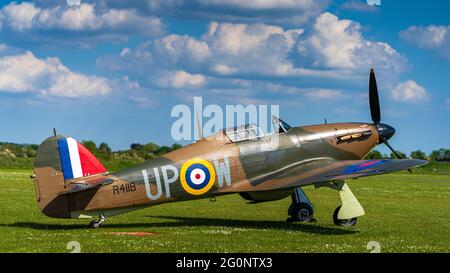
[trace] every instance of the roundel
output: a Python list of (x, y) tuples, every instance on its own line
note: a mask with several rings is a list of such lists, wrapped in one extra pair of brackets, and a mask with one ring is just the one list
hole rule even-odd
[(216, 175), (215, 171), (212, 165), (208, 161), (201, 159), (196, 158), (189, 160), (183, 164), (180, 174), (180, 180), (183, 188), (187, 192), (193, 195), (199, 195), (203, 194), (207, 192), (211, 189), (214, 184)]

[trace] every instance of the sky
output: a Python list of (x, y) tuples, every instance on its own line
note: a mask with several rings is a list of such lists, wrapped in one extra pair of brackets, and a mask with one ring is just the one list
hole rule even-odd
[[(368, 76), (371, 66), (376, 70), (380, 96), (382, 121), (395, 127), (397, 132), (390, 142), (397, 149), (407, 153), (419, 149), (427, 152), (444, 147), (450, 148), (450, 75), (450, 20), (447, 15), (450, 8), (450, 1), (405, 1), (381, 0), (381, 6), (370, 6), (363, 0), (334, 1), (330, 0), (260, 0), (250, 1), (228, 0), (89, 0), (38, 0), (34, 1), (0, 1), (0, 142), (41, 143), (56, 128), (59, 133), (83, 140), (108, 143), (115, 150), (128, 148), (131, 143), (154, 142), (165, 146), (176, 142), (171, 136), (171, 127), (176, 118), (170, 117), (174, 105), (183, 104), (193, 107), (193, 96), (201, 96), (204, 104), (216, 104), (224, 107), (228, 104), (279, 105), (281, 118), (294, 127), (323, 123), (325, 117), (328, 122), (371, 122), (368, 98)], [(379, 150), (386, 153), (386, 149), (380, 146)]]

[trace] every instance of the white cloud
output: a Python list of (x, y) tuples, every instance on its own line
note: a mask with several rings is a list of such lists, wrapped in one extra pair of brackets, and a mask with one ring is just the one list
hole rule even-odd
[(316, 89), (314, 90), (309, 91), (306, 93), (306, 97), (312, 100), (317, 100), (321, 101), (326, 100), (338, 100), (343, 98), (346, 97), (342, 90), (328, 89)]
[[(140, 65), (148, 61), (148, 67), (161, 66), (168, 70), (182, 69), (193, 72), (201, 71), (204, 73), (219, 76), (269, 76), (273, 77), (292, 76), (342, 78), (350, 79), (362, 71), (367, 71), (370, 66), (374, 66), (378, 71), (382, 70), (392, 78), (408, 68), (407, 60), (387, 43), (376, 41), (370, 41), (364, 38), (360, 30), (360, 25), (350, 20), (340, 20), (334, 14), (324, 13), (317, 20), (310, 34), (305, 36), (304, 29), (284, 29), (278, 26), (262, 24), (240, 24), (211, 22), (206, 32), (199, 38), (172, 34), (146, 43), (136, 49), (133, 54), (129, 55), (127, 61), (134, 61)], [(111, 59), (112, 64), (108, 63), (104, 67), (117, 67)], [(128, 67), (124, 59), (119, 67)]]
[[(93, 4), (84, 3), (77, 7), (69, 7), (64, 1), (62, 4), (48, 7), (37, 7), (34, 3), (26, 2), (19, 3), (13, 2), (3, 7), (0, 11), (0, 19), (1, 25), (14, 31), (39, 33), (39, 31), (52, 30), (56, 34), (60, 34), (54, 31), (70, 31), (72, 36), (65, 36), (66, 39), (73, 36), (77, 33), (85, 35), (88, 33), (92, 36), (93, 33), (103, 37), (107, 36), (118, 35), (125, 37), (132, 35), (153, 35), (162, 33), (163, 26), (159, 18), (151, 16), (143, 16), (133, 9), (99, 9)], [(46, 33), (46, 35), (52, 35), (52, 33)]]
[[(354, 50), (361, 47), (363, 39), (359, 30), (359, 25), (350, 20), (339, 20), (335, 15), (328, 13), (323, 13), (316, 21), (314, 28), (314, 33), (307, 41), (307, 45), (311, 46), (322, 58), (314, 62), (316, 65), (320, 63), (329, 67), (334, 67), (353, 68), (356, 66), (353, 59), (353, 54)], [(302, 52), (306, 49), (301, 48)]]
[(181, 70), (179, 71), (175, 71), (168, 73), (162, 77), (158, 81), (158, 85), (161, 87), (166, 88), (168, 87), (177, 89), (188, 88), (197, 88), (201, 87), (206, 83), (206, 79), (203, 75), (199, 74), (191, 74)]
[(173, 64), (176, 64), (180, 62), (189, 62), (198, 63), (203, 61), (207, 58), (211, 56), (211, 53), (208, 45), (206, 42), (197, 40), (188, 36), (173, 35), (169, 35), (160, 39), (156, 39), (154, 43), (154, 48), (158, 57), (165, 62), (169, 61)]
[(324, 88), (306, 87), (293, 86), (280, 84), (267, 83), (262, 86), (258, 86), (258, 90), (266, 90), (267, 92), (274, 93), (282, 95), (293, 96), (297, 100), (303, 100), (303, 97), (309, 100), (314, 102), (333, 101), (344, 99), (351, 99), (353, 102), (361, 100), (360, 98), (361, 94), (357, 94), (345, 93), (343, 90), (337, 89)]
[(299, 36), (304, 30), (298, 29), (284, 30), (280, 27), (261, 24), (236, 24), (212, 22), (209, 26), (208, 31), (198, 39), (191, 37), (172, 34), (164, 37), (158, 38), (143, 44), (134, 50), (127, 51), (119, 57), (105, 57), (98, 60), (97, 64), (108, 69), (115, 68), (120, 69), (135, 68), (134, 64), (147, 72), (156, 70), (177, 70), (181, 69), (195, 73), (199, 71), (215, 75), (235, 75), (239, 74), (258, 75), (285, 75), (294, 71), (292, 62), (288, 59), (288, 55), (292, 50)]
[(209, 26), (208, 31), (203, 37), (204, 40), (208, 41), (217, 52), (232, 55), (245, 54), (255, 49), (261, 45), (268, 42), (269, 38), (274, 35), (281, 35), (285, 40), (287, 48), (292, 48), (298, 35), (303, 33), (304, 29), (294, 29), (287, 31), (285, 31), (280, 27), (262, 24), (237, 24), (212, 22)]
[(3, 24), (7, 24), (16, 30), (21, 30), (29, 28), (32, 26), (33, 18), (42, 11), (40, 9), (35, 7), (33, 3), (24, 2), (19, 4), (14, 2), (7, 5), (1, 10), (0, 16)]
[[(102, 17), (97, 17), (95, 13), (94, 6), (87, 4), (83, 4), (78, 8), (56, 8), (43, 10), (42, 12), (37, 15), (33, 25), (29, 27), (49, 29), (54, 28), (59, 29), (78, 30), (94, 30), (100, 28), (104, 24), (106, 25), (110, 22), (107, 20), (102, 20)], [(121, 18), (118, 18), (119, 23)]]
[(445, 58), (450, 59), (450, 26), (442, 26), (431, 25), (429, 26), (412, 26), (405, 30), (400, 32), (400, 37), (405, 40), (417, 46), (417, 47), (431, 50), (435, 50)]
[(382, 69), (398, 73), (407, 68), (406, 59), (388, 44), (383, 42), (371, 41), (364, 38), (361, 32), (361, 27), (359, 23), (349, 20), (341, 20), (336, 16), (330, 13), (323, 13), (315, 22), (312, 34), (309, 38), (301, 42), (299, 47), (299, 51), (302, 56), (311, 60), (312, 65), (316, 67), (321, 67), (343, 69), (353, 69), (366, 68), (372, 66), (376, 66), (377, 70)]
[(235, 73), (238, 72), (238, 69), (235, 68), (224, 64), (218, 64), (212, 67), (212, 71), (220, 75), (230, 75)]
[(411, 26), (406, 30), (401, 32), (401, 35), (403, 38), (412, 42), (416, 42), (418, 46), (426, 48), (434, 48), (442, 46), (442, 45), (446, 38), (450, 29), (450, 26), (438, 26), (432, 25), (427, 27), (419, 26)]
[[(313, 27), (307, 31), (298, 28), (288, 29), (278, 26), (259, 23), (253, 24), (211, 22), (203, 35), (196, 37), (174, 34), (152, 39), (134, 48), (124, 48), (120, 54), (98, 58), (97, 65), (101, 68), (129, 75), (136, 79), (144, 86), (173, 89), (201, 87), (211, 90), (239, 89), (243, 87), (233, 83), (237, 80), (246, 80), (252, 82), (271, 82), (284, 88), (288, 85), (308, 87), (310, 92), (305, 91), (302, 95), (311, 100), (320, 100), (345, 97), (347, 93), (340, 90), (331, 90), (328, 80), (332, 79), (338, 86), (342, 86), (343, 82), (347, 85), (359, 84), (363, 82), (366, 89), (369, 68), (373, 65), (377, 70), (381, 89), (394, 86), (399, 82), (398, 75), (408, 68), (407, 60), (388, 44), (381, 41), (370, 41), (363, 36), (359, 24), (350, 20), (341, 20), (331, 13), (324, 13), (317, 20)], [(188, 75), (198, 75), (198, 84), (191, 84), (186, 80), (176, 81), (176, 71), (180, 79), (192, 77)], [(271, 91), (263, 86), (255, 84), (252, 88)], [(362, 90), (360, 86), (352, 90)], [(325, 78), (328, 85), (323, 85)]]
[(52, 57), (41, 59), (35, 57), (30, 51), (19, 55), (4, 56), (0, 58), (0, 90), (6, 92), (26, 92), (37, 93), (44, 96), (73, 97), (88, 97), (105, 95), (111, 93), (111, 87), (107, 79), (94, 76), (88, 76), (73, 72), (63, 65), (58, 58)]
[(292, 72), (293, 64), (288, 59), (288, 55), (294, 46), (299, 35), (303, 34), (303, 29), (297, 29), (285, 30), (280, 27), (262, 24), (236, 24), (212, 22), (209, 26), (208, 31), (202, 36), (202, 40), (206, 41), (213, 55), (210, 61), (212, 71), (222, 74), (232, 74), (239, 73), (271, 75), (280, 75)]
[(429, 99), (429, 95), (426, 89), (418, 84), (418, 83), (412, 80), (407, 81), (399, 84), (391, 91), (392, 98), (397, 101), (414, 104), (419, 103), (425, 101)]

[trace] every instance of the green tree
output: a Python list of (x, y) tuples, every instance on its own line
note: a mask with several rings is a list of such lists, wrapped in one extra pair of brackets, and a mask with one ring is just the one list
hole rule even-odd
[(145, 151), (148, 153), (154, 153), (159, 147), (158, 145), (152, 142), (147, 143), (144, 147)]
[(372, 151), (368, 153), (368, 155), (364, 158), (372, 160), (373, 159), (382, 159), (382, 154), (377, 150), (372, 150)]
[[(435, 161), (449, 161), (448, 158), (449, 158), (450, 150), (447, 150), (443, 148), (441, 149), (432, 151), (430, 155), (431, 160)], [(447, 160), (446, 159), (447, 157)]]
[(429, 156), (432, 161), (439, 161), (439, 154), (440, 150), (433, 150), (430, 154)]
[[(406, 154), (400, 151), (396, 150), (397, 153), (400, 157), (400, 159), (404, 159), (407, 158)], [(396, 155), (393, 153), (391, 153), (390, 156), (391, 159), (398, 159)]]
[(103, 142), (103, 143), (100, 144), (95, 154), (94, 155), (100, 159), (111, 160), (111, 159), (113, 156), (112, 150), (109, 146), (108, 144)]
[(142, 157), (146, 160), (148, 160), (153, 158), (156, 156), (154, 155), (155, 151), (160, 147), (156, 144), (151, 142), (146, 144), (141, 148), (141, 149), (139, 153), (141, 157)]
[(176, 150), (183, 147), (181, 144), (176, 143), (172, 145), (172, 151), (175, 150)]
[(100, 144), (98, 149), (102, 152), (108, 154), (112, 152), (112, 150), (109, 146), (108, 144), (103, 142), (103, 143)]
[(172, 151), (171, 147), (167, 146), (162, 146), (160, 147), (154, 152), (158, 155), (162, 155)]
[(143, 147), (143, 145), (138, 143), (132, 143), (130, 146), (131, 149), (136, 151), (140, 151)]
[(26, 151), (27, 157), (35, 157), (36, 155), (36, 149), (35, 151), (32, 147), (28, 147)]
[(95, 143), (91, 140), (83, 140), (82, 142), (83, 146), (87, 148), (91, 153), (96, 154), (97, 152), (97, 147)]
[(37, 151), (39, 147), (39, 146), (35, 144), (31, 144), (29, 147), (35, 151)]
[(426, 154), (420, 150), (415, 151), (411, 152), (411, 153), (410, 157), (414, 159), (417, 159), (426, 160)]
[(430, 155), (431, 160), (436, 161), (450, 161), (450, 150), (442, 148), (442, 149), (437, 150), (433, 151), (432, 152)]

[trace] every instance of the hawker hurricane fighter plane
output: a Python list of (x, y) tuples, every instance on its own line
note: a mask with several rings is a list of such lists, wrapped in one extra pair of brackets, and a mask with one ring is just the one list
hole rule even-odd
[(351, 226), (356, 224), (357, 217), (364, 215), (364, 210), (347, 185), (344, 180), (399, 171), (426, 164), (426, 161), (402, 159), (394, 160), (362, 160), (377, 144), (385, 144), (396, 154), (387, 141), (396, 133), (394, 128), (380, 122), (380, 112), (377, 86), (373, 69), (370, 74), (369, 95), (372, 123), (349, 123), (327, 124), (299, 127), (292, 127), (277, 117), (272, 118), (277, 129), (277, 134), (265, 135), (254, 125), (225, 129), (216, 134), (137, 166), (111, 174), (84, 146), (72, 138), (58, 135), (47, 138), (39, 147), (35, 163), (34, 178), (37, 200), (40, 208), (46, 216), (60, 218), (87, 218), (100, 217), (89, 222), (91, 227), (98, 227), (110, 216), (164, 203), (206, 198), (236, 193), (253, 203), (278, 200), (291, 196), (293, 201), (288, 210), (289, 221), (308, 222), (313, 219), (313, 205), (302, 190), (303, 186), (327, 187), (339, 193), (343, 203), (334, 211), (333, 218), (336, 225)]

